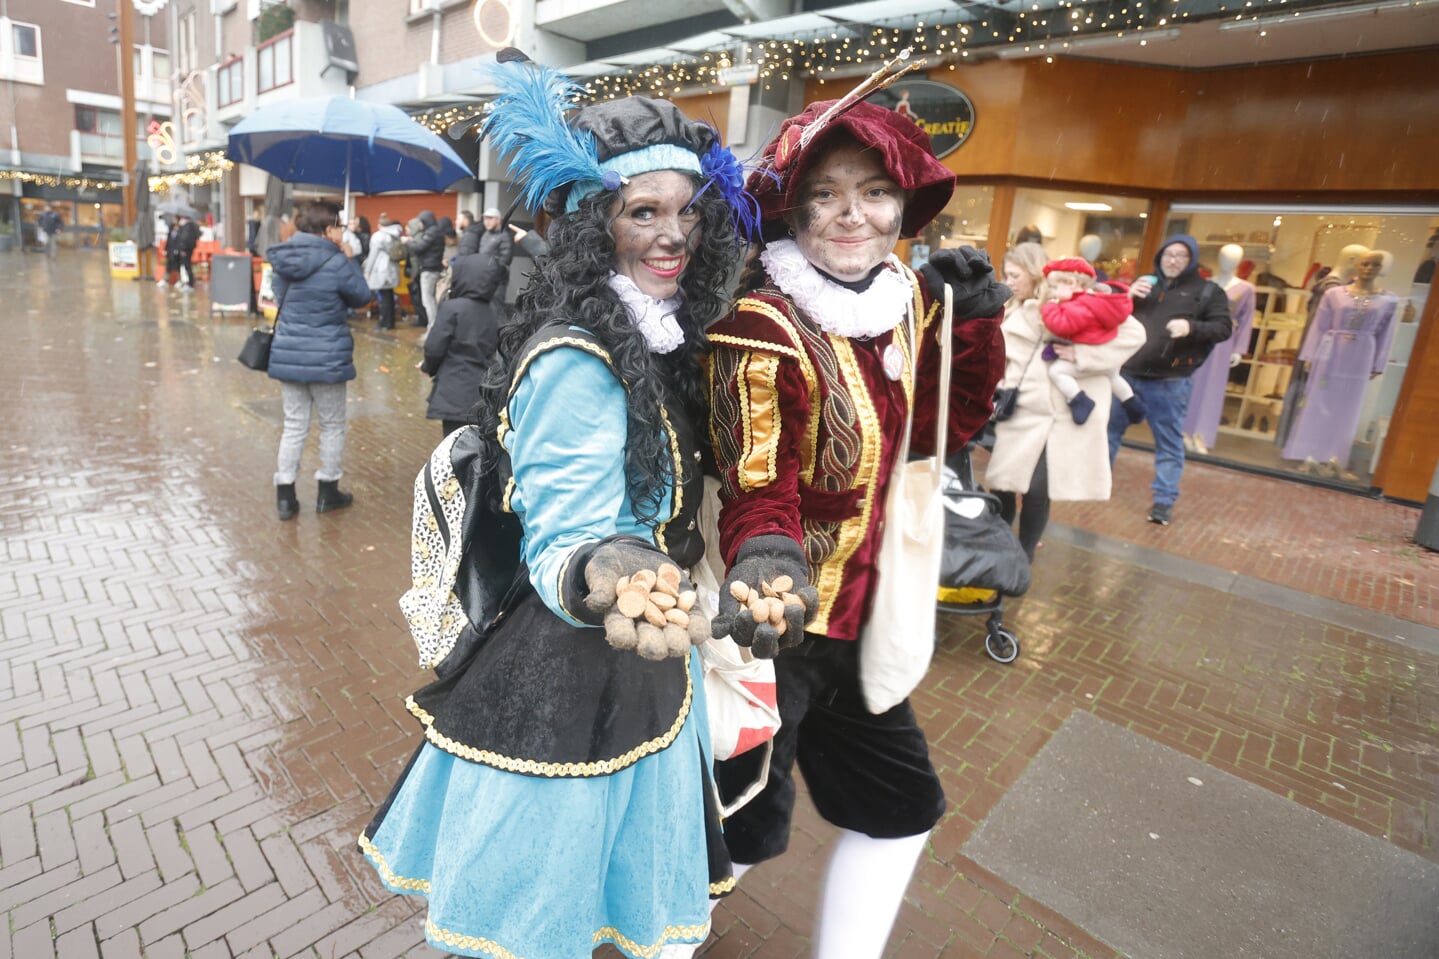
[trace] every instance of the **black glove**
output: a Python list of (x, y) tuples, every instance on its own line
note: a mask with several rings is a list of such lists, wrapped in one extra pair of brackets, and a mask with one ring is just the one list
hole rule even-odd
[[(694, 587), (669, 557), (650, 543), (633, 536), (615, 536), (575, 552), (562, 587), (564, 606), (575, 616), (585, 622), (604, 627), (607, 641), (618, 649), (635, 650), (644, 658), (655, 660), (686, 655), (692, 645), (698, 645), (708, 639), (710, 626), (706, 615), (695, 603)], [(658, 600), (626, 610), (621, 608), (622, 581), (637, 576), (670, 576), (667, 588), (647, 584), (641, 595), (659, 590), (675, 601)], [(684, 613), (684, 622), (665, 621), (665, 610), (647, 608), (662, 601)]]
[(1001, 313), (1005, 303), (1012, 297), (1012, 291), (995, 278), (992, 265), (984, 252), (966, 246), (939, 250), (933, 253), (920, 271), (933, 297), (942, 302), (946, 283), (953, 289), (954, 320), (958, 321), (995, 317)]
[[(764, 535), (750, 538), (741, 545), (736, 555), (736, 560), (720, 592), (717, 617), (711, 623), (712, 634), (717, 638), (729, 635), (738, 645), (750, 647), (754, 655), (761, 658), (773, 658), (781, 646), (797, 645), (802, 639), (804, 624), (812, 620), (818, 611), (818, 591), (808, 583), (807, 566), (800, 545), (790, 537), (782, 535)], [(783, 605), (783, 634), (769, 617), (758, 623), (755, 612), (736, 595), (742, 590), (749, 596), (766, 597), (765, 588), (777, 582), (788, 589), (772, 588), (772, 592), (788, 594), (789, 598), (775, 596)], [(787, 577), (791, 583), (783, 584), (781, 577)]]

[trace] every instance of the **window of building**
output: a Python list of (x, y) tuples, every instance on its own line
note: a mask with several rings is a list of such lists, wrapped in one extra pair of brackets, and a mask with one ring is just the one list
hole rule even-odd
[(178, 66), (182, 76), (187, 76), (195, 68), (198, 58), (196, 44), (196, 21), (197, 13), (192, 10), (179, 17), (177, 25), (176, 52)]
[(33, 58), (38, 59), (40, 55), (40, 35), (39, 28), (33, 25), (17, 23), (12, 23), (12, 39), (14, 55), (18, 57)]
[(170, 79), (171, 72), (170, 65), (170, 56), (166, 51), (152, 50), (152, 71), (153, 79), (159, 81), (166, 81)]
[(217, 101), (219, 105), (224, 106), (240, 101), (244, 96), (243, 83), (243, 58), (236, 58), (218, 69), (217, 75)]
[(414, 15), (433, 10), (440, 4), (434, 0), (409, 0), (409, 11), (411, 15)]
[[(1364, 489), (1371, 487), (1439, 258), (1439, 209), (1250, 206), (1176, 203), (1172, 207), (1165, 235), (1190, 234), (1198, 241), (1200, 270), (1224, 284), (1237, 325), (1234, 338), (1218, 346), (1194, 377), (1185, 441), (1193, 452), (1269, 471)], [(1370, 290), (1352, 281), (1362, 269), (1379, 270)], [(1354, 255), (1372, 250), (1365, 268)]]
[(82, 157), (93, 158), (120, 159), (125, 153), (119, 112), (94, 107), (77, 105), (75, 109), (75, 128), (79, 134), (79, 146)]
[(263, 92), (291, 83), (293, 79), (292, 57), (293, 45), (293, 31), (288, 31), (267, 41), (257, 49), (257, 72), (259, 92)]

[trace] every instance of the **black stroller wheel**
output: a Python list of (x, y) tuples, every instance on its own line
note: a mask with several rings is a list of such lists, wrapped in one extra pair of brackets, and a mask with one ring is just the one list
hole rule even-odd
[(1004, 664), (1012, 663), (1020, 653), (1020, 645), (1017, 637), (1002, 627), (992, 627), (987, 631), (985, 639), (985, 651), (995, 661)]

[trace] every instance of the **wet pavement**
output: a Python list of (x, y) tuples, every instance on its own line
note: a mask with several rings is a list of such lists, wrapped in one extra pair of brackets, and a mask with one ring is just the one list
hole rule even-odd
[[(299, 520), (277, 523), (270, 482), (280, 425), (275, 384), (233, 361), (251, 325), (246, 316), (209, 314), (205, 298), (109, 277), (101, 256), (75, 252), (50, 263), (17, 253), (0, 257), (9, 411), (0, 432), (0, 895), (8, 922), (0, 957), (428, 957), (414, 903), (385, 893), (352, 844), (418, 740), (402, 697), (423, 680), (396, 601), (408, 582), (410, 481), (441, 433), (423, 414), (427, 385), (415, 369), (417, 330), (377, 335), (358, 322), (344, 485), (357, 496), (353, 509), (316, 516), (313, 479), (302, 479)], [(1114, 789), (1150, 792), (1173, 770), (1204, 767), (1221, 814), (1205, 820), (1230, 850), (1262, 812), (1283, 844), (1368, 850), (1374, 876), (1428, 883), (1439, 861), (1439, 557), (1411, 543), (1417, 509), (1206, 467), (1190, 467), (1172, 527), (1146, 524), (1148, 460), (1123, 452), (1111, 503), (1058, 505), (1027, 596), (1007, 604), (1006, 621), (1024, 644), (1020, 660), (1004, 667), (983, 656), (981, 618), (944, 617), (935, 667), (915, 698), (951, 803), (913, 882), (888, 954), (895, 957), (1247, 955), (1238, 939), (1139, 948), (1145, 928), (1193, 910), (1186, 891), (1248, 881), (1245, 865), (1187, 844), (1179, 805), (1161, 822), (1106, 818), (1090, 840), (1096, 852), (1144, 832), (1176, 839), (1147, 854), (1166, 883), (1104, 863), (1127, 907), (1101, 919), (1077, 906), (1083, 885), (1006, 867), (1006, 805), (1064, 793), (1050, 743), (1067, 744), (1069, 762), (1112, 760), (1117, 735), (1150, 758)], [(707, 957), (804, 956), (831, 831), (803, 801), (789, 854), (755, 870), (717, 911)], [(1414, 959), (1439, 954), (1439, 930), (1408, 908), (1391, 920), (1410, 932)], [(1309, 928), (1314, 916), (1299, 887), (1274, 897), (1277, 927)], [(1053, 838), (1073, 871), (1075, 836), (1057, 830)], [(316, 466), (312, 439), (301, 476)]]

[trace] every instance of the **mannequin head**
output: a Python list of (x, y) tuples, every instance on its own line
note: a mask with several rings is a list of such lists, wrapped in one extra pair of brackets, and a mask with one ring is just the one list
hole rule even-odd
[(1244, 256), (1243, 247), (1237, 244), (1226, 244), (1219, 249), (1218, 256), (1218, 276), (1226, 278), (1233, 277), (1236, 273), (1237, 268)]
[(1372, 286), (1375, 280), (1382, 274), (1385, 264), (1385, 251), (1373, 250), (1360, 257), (1355, 265), (1355, 283), (1362, 287)]
[(1368, 248), (1359, 244), (1347, 245), (1341, 249), (1334, 269), (1342, 277), (1350, 276), (1355, 272), (1359, 259), (1369, 252)]
[(1100, 254), (1102, 247), (1102, 240), (1098, 235), (1086, 234), (1080, 238), (1078, 245), (1078, 252), (1080, 257), (1092, 264)]

